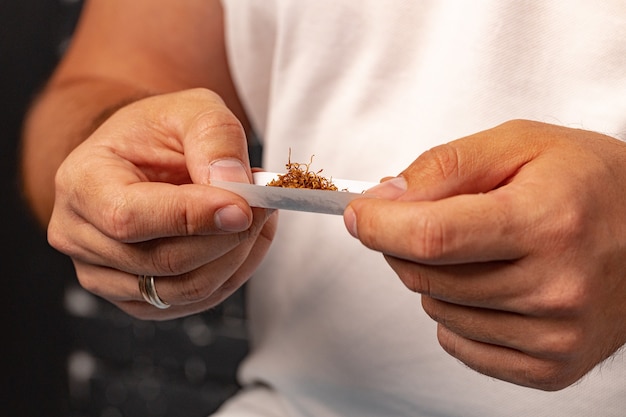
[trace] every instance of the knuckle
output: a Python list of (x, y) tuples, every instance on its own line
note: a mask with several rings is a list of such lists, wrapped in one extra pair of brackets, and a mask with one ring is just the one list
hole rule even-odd
[(409, 271), (400, 277), (402, 281), (408, 289), (414, 292), (426, 295), (430, 295), (430, 287), (429, 280), (425, 277), (423, 273), (419, 271)]
[(137, 220), (129, 205), (127, 200), (120, 196), (109, 199), (107, 205), (102, 208), (103, 232), (111, 238), (121, 242), (127, 242), (132, 240), (136, 236)]
[(98, 278), (98, 276), (93, 274), (93, 268), (85, 268), (85, 264), (79, 262), (75, 263), (76, 279), (81, 288), (82, 288), (91, 294), (105, 298), (107, 293), (108, 287), (104, 280)]
[(201, 112), (197, 117), (193, 126), (196, 134), (209, 137), (214, 135), (215, 131), (219, 131), (220, 136), (233, 136), (244, 135), (243, 127), (238, 119), (224, 106), (217, 106), (215, 107)]
[(445, 179), (458, 177), (460, 168), (460, 155), (458, 150), (454, 144), (449, 143), (447, 144), (443, 144), (430, 149), (424, 155), (427, 159), (428, 163), (425, 169), (429, 170), (431, 175), (437, 178)]
[(183, 285), (180, 286), (180, 291), (178, 295), (184, 303), (194, 303), (209, 298), (215, 290), (215, 287), (211, 280), (199, 280), (185, 279)]
[(443, 313), (439, 302), (433, 298), (426, 295), (421, 297), (421, 301), (422, 307), (424, 311), (429, 317), (440, 325), (446, 327), (449, 323), (449, 321)]
[(577, 381), (587, 372), (586, 361), (581, 358), (587, 342), (585, 331), (580, 327), (572, 325), (564, 326), (560, 324), (556, 330), (545, 334), (537, 340), (533, 355), (534, 360), (529, 361), (530, 365), (525, 370), (524, 379), (533, 387), (546, 391), (556, 391), (567, 387)]
[(189, 97), (204, 101), (209, 101), (214, 102), (223, 103), (223, 101), (219, 95), (213, 91), (205, 88), (191, 88), (191, 89), (184, 91), (182, 94)]
[(579, 377), (577, 373), (573, 372), (567, 367), (565, 363), (558, 361), (540, 361), (531, 368), (527, 369), (523, 377), (526, 385), (545, 391), (559, 391), (573, 384)]
[(564, 211), (559, 217), (558, 223), (556, 223), (553, 232), (555, 240), (562, 243), (564, 245), (571, 244), (572, 241), (577, 242), (579, 239), (587, 234), (586, 226), (589, 218), (588, 214), (582, 209), (580, 205), (573, 205), (569, 209)]
[(579, 316), (587, 303), (590, 296), (585, 284), (587, 277), (583, 271), (577, 270), (571, 270), (563, 272), (557, 276), (553, 277), (549, 285), (537, 287), (536, 294), (530, 313), (540, 316), (563, 317), (569, 318)]
[(57, 224), (53, 217), (48, 227), (47, 234), (47, 239), (49, 244), (58, 251), (67, 255), (73, 254), (73, 246), (65, 233), (63, 233), (63, 229), (57, 226)]
[(77, 272), (76, 277), (79, 284), (83, 289), (92, 294), (98, 295), (102, 294), (102, 290), (101, 286), (97, 280), (92, 279), (87, 275)]
[(416, 264), (397, 258), (386, 255), (387, 260), (405, 286), (411, 291), (425, 295), (430, 295), (430, 282), (426, 273), (421, 267)]
[(445, 233), (441, 222), (437, 221), (437, 217), (433, 215), (424, 215), (421, 219), (422, 225), (417, 229), (421, 231), (421, 237), (415, 240), (411, 248), (411, 253), (416, 257), (421, 259), (434, 261), (441, 258), (445, 251)]
[(536, 125), (536, 123), (532, 121), (524, 119), (512, 119), (507, 121), (506, 121), (499, 125), (498, 128), (514, 131), (522, 130), (524, 128), (528, 128), (532, 126)]
[(459, 358), (459, 352), (460, 350), (458, 344), (460, 340), (459, 336), (454, 333), (447, 328), (444, 324), (439, 323), (437, 326), (437, 339), (440, 346), (450, 355), (456, 358)]
[(586, 337), (585, 333), (582, 329), (575, 326), (561, 326), (556, 330), (548, 333), (541, 337), (537, 349), (540, 355), (546, 357), (554, 358), (560, 361), (570, 361), (578, 355), (585, 345)]
[(153, 270), (157, 271), (155, 274), (169, 276), (178, 275), (184, 271), (187, 262), (187, 258), (172, 250), (172, 249), (169, 245), (161, 244), (155, 244), (150, 252), (151, 261)]

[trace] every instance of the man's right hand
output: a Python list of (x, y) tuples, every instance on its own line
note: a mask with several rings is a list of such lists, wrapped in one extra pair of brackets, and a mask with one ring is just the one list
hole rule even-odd
[[(112, 302), (131, 315), (147, 319), (168, 319), (200, 312), (216, 305), (242, 285), (254, 271), (269, 248), (276, 226), (276, 217), (270, 210), (251, 208), (241, 197), (210, 185), (211, 178), (250, 183), (251, 177), (245, 134), (239, 122), (217, 95), (207, 90), (195, 89), (143, 99), (119, 110), (67, 157), (56, 175), (56, 191), (54, 209), (48, 230), (50, 245), (72, 257), (81, 286)], [(154, 276), (159, 297), (172, 306), (161, 311), (144, 301), (138, 286), (138, 275)]]

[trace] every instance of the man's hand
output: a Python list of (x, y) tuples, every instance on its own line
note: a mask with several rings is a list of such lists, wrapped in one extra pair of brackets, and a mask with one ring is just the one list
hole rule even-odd
[(447, 352), (479, 372), (518, 384), (545, 390), (557, 390), (569, 386), (626, 343), (626, 144), (601, 134), (526, 121), (513, 121), (484, 132), (432, 149), (421, 156), (398, 177), (371, 190), (380, 199), (358, 199), (351, 204), (344, 216), (349, 231), (367, 246), (385, 254), (385, 258), (408, 288), (422, 294), (423, 309), (438, 323), (438, 341)]
[[(227, 191), (209, 186), (211, 178), (249, 183), (251, 178), (245, 135), (241, 125), (217, 95), (205, 90), (198, 89), (144, 99), (121, 109), (70, 154), (57, 172), (55, 206), (48, 230), (49, 242), (56, 248), (72, 257), (80, 283), (88, 290), (111, 301), (130, 314), (141, 318), (162, 319), (182, 316), (205, 310), (220, 302), (247, 280), (264, 256), (274, 235), (276, 221), (268, 210), (250, 208), (244, 199)], [(138, 275), (154, 275), (159, 296), (172, 306), (166, 310), (159, 310), (144, 301), (138, 287)]]

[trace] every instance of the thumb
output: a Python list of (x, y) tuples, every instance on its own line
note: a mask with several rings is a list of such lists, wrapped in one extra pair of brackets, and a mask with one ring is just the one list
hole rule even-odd
[[(508, 183), (523, 166), (537, 156), (543, 147), (537, 138), (540, 130), (544, 133), (545, 125), (526, 121), (514, 121), (432, 148), (421, 155), (401, 173), (398, 180), (389, 181), (389, 186), (384, 183), (371, 190), (374, 194), (384, 198), (394, 194), (385, 188), (406, 189), (395, 193), (397, 199), (406, 201), (425, 200), (431, 201), (462, 194), (473, 194), (490, 191)], [(406, 180), (406, 184), (400, 184), (402, 179)]]
[(192, 117), (182, 118), (185, 122), (183, 138), (184, 153), (187, 166), (192, 182), (198, 184), (209, 184), (211, 180), (217, 180), (250, 183), (252, 179), (245, 132), (240, 122), (217, 95), (207, 90), (196, 89), (185, 92), (181, 99), (185, 100), (187, 106), (193, 105)]

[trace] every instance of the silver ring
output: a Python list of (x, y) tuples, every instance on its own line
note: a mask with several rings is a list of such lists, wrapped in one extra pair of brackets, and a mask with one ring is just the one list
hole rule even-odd
[(146, 302), (157, 308), (162, 309), (167, 309), (171, 305), (164, 301), (158, 296), (154, 280), (154, 276), (148, 275), (138, 275), (138, 283), (140, 292)]

